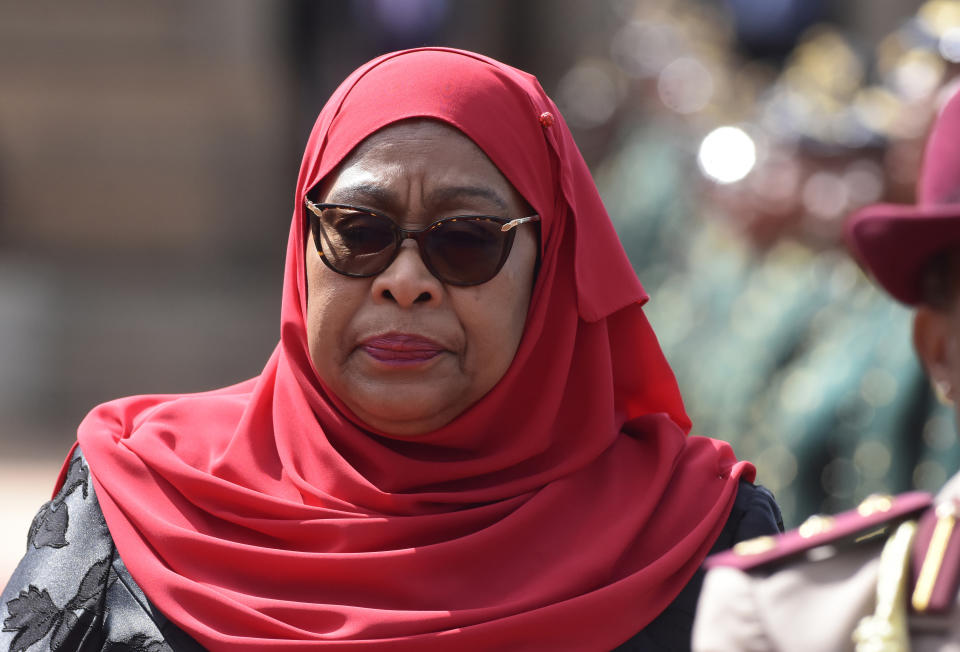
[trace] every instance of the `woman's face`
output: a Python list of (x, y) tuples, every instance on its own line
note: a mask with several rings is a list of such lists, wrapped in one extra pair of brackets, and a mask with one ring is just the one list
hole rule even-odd
[[(371, 278), (352, 278), (336, 273), (323, 263), (310, 237), (306, 246), (307, 300), (307, 327), (310, 356), (320, 378), (358, 417), (374, 428), (393, 435), (415, 436), (443, 427), (489, 391), (504, 376), (519, 346), (531, 295), (538, 242), (531, 224), (520, 225), (508, 259), (494, 279), (472, 287), (445, 285), (426, 269), (415, 241), (405, 238), (398, 256), (386, 270)], [(441, 217), (462, 214), (479, 214), (513, 218), (531, 215), (531, 208), (476, 144), (456, 129), (439, 122), (420, 120), (393, 124), (367, 137), (321, 185), (317, 201), (367, 207), (388, 214), (402, 227), (417, 230)]]

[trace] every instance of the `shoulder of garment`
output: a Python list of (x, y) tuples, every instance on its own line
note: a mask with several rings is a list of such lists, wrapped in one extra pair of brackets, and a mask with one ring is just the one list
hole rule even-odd
[(707, 569), (723, 566), (736, 568), (745, 571), (770, 570), (823, 546), (830, 545), (835, 549), (880, 540), (902, 521), (915, 517), (931, 507), (933, 500), (931, 494), (924, 492), (910, 492), (896, 496), (878, 494), (869, 496), (857, 508), (834, 515), (813, 515), (797, 528), (778, 535), (765, 535), (744, 540), (736, 544), (729, 550), (710, 557), (704, 564)]
[(77, 447), (63, 472), (63, 483), (57, 494), (40, 508), (29, 529), (25, 554), (0, 596), (0, 649), (21, 652), (48, 650), (71, 652), (127, 650), (138, 652), (166, 652), (203, 649), (151, 605), (141, 589), (130, 575), (117, 551), (96, 497), (88, 465)]
[(960, 580), (960, 528), (955, 527), (960, 497), (960, 481), (945, 489), (935, 501), (927, 492), (870, 496), (855, 509), (832, 516), (814, 515), (798, 528), (780, 535), (757, 537), (737, 544), (729, 551), (710, 557), (705, 565), (710, 569), (698, 608), (693, 647), (699, 652), (741, 649), (764, 650), (859, 649), (854, 643), (872, 628), (863, 623), (878, 619), (885, 596), (896, 595), (904, 620), (903, 628), (914, 650), (940, 649), (945, 640), (960, 644), (960, 622), (957, 617), (957, 596)]
[(728, 543), (719, 539), (713, 550), (722, 550), (743, 541), (784, 531), (781, 511), (771, 491), (764, 486), (740, 480), (738, 490), (725, 530), (732, 530), (733, 537)]
[[(704, 572), (702, 568), (697, 571), (680, 592), (661, 614), (625, 643), (616, 648), (614, 652), (648, 652), (652, 650), (669, 650), (679, 652), (690, 649), (690, 636), (697, 604), (703, 582)], [(744, 539), (783, 532), (781, 513), (772, 493), (765, 487), (741, 480), (738, 485), (737, 495), (723, 529), (711, 548), (711, 553), (723, 552)]]

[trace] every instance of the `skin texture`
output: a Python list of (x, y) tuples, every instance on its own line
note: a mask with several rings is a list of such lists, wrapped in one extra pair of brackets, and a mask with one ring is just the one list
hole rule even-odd
[(960, 391), (960, 311), (960, 250), (952, 250), (940, 254), (928, 264), (927, 276), (922, 279), (927, 301), (918, 306), (914, 314), (913, 335), (914, 346), (940, 401), (953, 406), (960, 420)]
[[(425, 268), (414, 240), (404, 240), (400, 253), (388, 269), (373, 278), (348, 278), (326, 267), (309, 238), (306, 249), (308, 345), (318, 377), (366, 424), (386, 434), (412, 438), (445, 426), (494, 387), (509, 368), (521, 339), (531, 296), (538, 245), (532, 225), (520, 225), (507, 263), (493, 279), (478, 286), (460, 287), (443, 284)], [(316, 197), (322, 202), (350, 204), (383, 211), (405, 228), (420, 228), (439, 218), (460, 214), (483, 214), (514, 218), (532, 214), (532, 209), (476, 144), (459, 131), (438, 121), (416, 120), (389, 125), (365, 139), (321, 185)], [(391, 365), (374, 358), (362, 344), (372, 337), (398, 333), (426, 338), (440, 345), (442, 352), (421, 364)]]
[(914, 346), (925, 368), (928, 376), (940, 400), (953, 405), (957, 410), (958, 400), (957, 390), (960, 386), (960, 295), (956, 295), (948, 308), (942, 309), (924, 305), (919, 306), (915, 311), (913, 332)]

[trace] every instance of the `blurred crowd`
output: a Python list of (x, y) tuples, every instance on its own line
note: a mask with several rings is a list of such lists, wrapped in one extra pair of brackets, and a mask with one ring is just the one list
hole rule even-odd
[[(855, 209), (875, 201), (912, 202), (924, 137), (939, 101), (951, 88), (960, 69), (960, 1), (930, 0), (902, 18), (892, 31), (868, 47), (842, 26), (789, 10), (790, 3), (731, 2), (720, 5), (680, 0), (650, 0), (619, 4), (624, 23), (611, 39), (608, 56), (581, 59), (559, 82), (556, 93), (570, 121), (588, 136), (601, 190), (640, 277), (653, 298), (647, 310), (679, 380), (696, 432), (732, 441), (739, 455), (757, 462), (760, 480), (776, 493), (789, 527), (809, 514), (850, 508), (870, 493), (937, 488), (957, 469), (960, 453), (949, 414), (931, 394), (910, 347), (908, 312), (878, 293), (842, 248), (842, 220)], [(753, 32), (797, 35), (793, 46), (775, 55), (751, 58), (743, 49)], [(780, 15), (761, 7), (781, 6)]]

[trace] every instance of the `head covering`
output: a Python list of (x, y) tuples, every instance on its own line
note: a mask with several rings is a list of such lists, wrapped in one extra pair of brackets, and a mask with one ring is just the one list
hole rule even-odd
[(884, 289), (901, 302), (910, 305), (920, 303), (922, 274), (931, 258), (940, 252), (960, 246), (960, 92), (955, 92), (940, 112), (928, 140), (918, 187), (918, 205), (877, 204), (866, 207), (852, 216), (846, 226), (846, 241), (853, 255)]
[[(379, 650), (610, 649), (633, 635), (665, 608), (695, 572), (725, 523), (741, 477), (752, 478), (752, 466), (737, 462), (726, 443), (685, 436), (689, 427), (676, 384), (639, 304), (647, 299), (623, 252), (590, 175), (560, 114), (532, 76), (476, 54), (438, 47), (385, 54), (351, 74), (324, 107), (311, 134), (298, 179), (284, 276), (280, 343), (259, 377), (235, 386), (203, 394), (125, 398), (96, 408), (80, 425), (79, 442), (89, 462), (98, 498), (122, 559), (151, 601), (168, 617), (211, 650), (338, 649), (372, 647)], [(519, 350), (505, 376), (488, 394), (448, 425), (412, 440), (394, 437), (365, 426), (320, 383), (309, 359), (306, 324), (304, 195), (367, 136), (388, 124), (413, 117), (438, 119), (459, 129), (478, 144), (542, 217), (541, 264)]]

